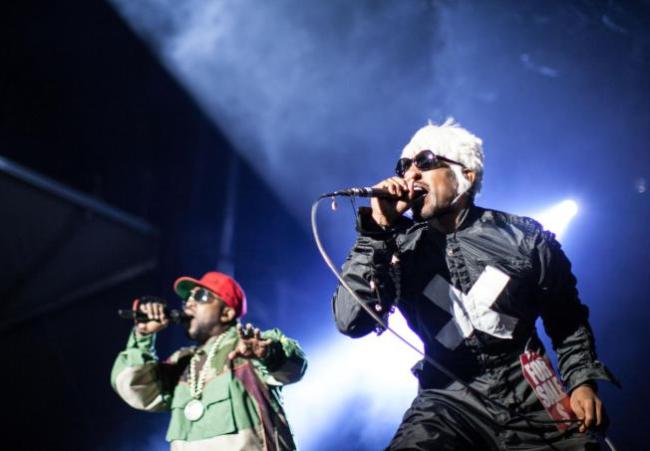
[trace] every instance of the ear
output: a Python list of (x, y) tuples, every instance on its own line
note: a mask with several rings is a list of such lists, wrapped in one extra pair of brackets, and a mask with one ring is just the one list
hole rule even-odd
[(463, 174), (468, 181), (473, 185), (476, 179), (476, 173), (473, 171), (468, 169), (464, 169), (463, 172)]
[(236, 313), (234, 309), (226, 305), (222, 309), (221, 313), (220, 318), (219, 318), (222, 323), (226, 324), (230, 323), (234, 321), (236, 317)]

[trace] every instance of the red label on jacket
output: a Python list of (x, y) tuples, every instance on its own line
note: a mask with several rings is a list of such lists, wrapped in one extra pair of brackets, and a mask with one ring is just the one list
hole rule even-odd
[(557, 421), (556, 425), (559, 430), (564, 430), (568, 428), (570, 424), (569, 420), (573, 420), (577, 419), (570, 406), (570, 399), (558, 379), (552, 367), (550, 362), (546, 356), (540, 356), (539, 353), (526, 351), (520, 357), (523, 375), (533, 389), (538, 399), (544, 407), (552, 419)]

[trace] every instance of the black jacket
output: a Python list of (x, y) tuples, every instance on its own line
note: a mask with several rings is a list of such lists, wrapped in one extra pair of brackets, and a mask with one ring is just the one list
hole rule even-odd
[[(608, 370), (597, 360), (592, 332), (588, 322), (588, 309), (580, 301), (570, 263), (553, 235), (532, 219), (472, 206), (457, 232), (447, 235), (439, 233), (425, 223), (415, 223), (405, 218), (392, 230), (382, 230), (371, 220), (369, 209), (360, 209), (358, 221), (359, 236), (343, 267), (342, 277), (361, 299), (386, 317), (393, 304), (399, 308), (409, 325), (423, 341), (426, 353), (468, 382), (503, 360), (511, 361), (527, 347), (542, 348), (535, 331), (535, 321), (540, 315), (557, 354), (561, 377), (569, 390), (582, 383), (599, 379), (614, 381)], [(355, 301), (343, 287), (339, 286), (334, 297), (333, 306), (337, 327), (343, 333), (352, 337), (359, 337), (377, 329), (377, 324)], [(433, 377), (427, 385), (440, 386), (442, 379)]]

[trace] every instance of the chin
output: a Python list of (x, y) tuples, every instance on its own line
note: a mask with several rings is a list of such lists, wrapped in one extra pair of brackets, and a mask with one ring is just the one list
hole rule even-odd
[(423, 212), (421, 212), (417, 220), (420, 222), (425, 221), (431, 220), (431, 219), (435, 218), (435, 215), (431, 213)]
[(419, 222), (424, 221), (431, 219), (435, 216), (435, 208), (429, 205), (425, 204), (412, 210), (413, 216), (414, 219)]
[(421, 211), (417, 210), (412, 210), (412, 218), (417, 222), (421, 222), (425, 220), (425, 219), (422, 215)]
[(427, 219), (426, 214), (426, 196), (416, 199), (411, 207), (412, 217), (415, 221), (419, 222), (423, 221)]
[(187, 328), (186, 332), (186, 336), (191, 339), (194, 340), (197, 338), (198, 334), (197, 329), (191, 326), (191, 325)]

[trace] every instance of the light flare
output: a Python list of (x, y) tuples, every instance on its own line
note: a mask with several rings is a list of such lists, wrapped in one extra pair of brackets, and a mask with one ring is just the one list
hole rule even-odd
[[(352, 340), (341, 335), (326, 338), (323, 343), (308, 351), (310, 358), (308, 370), (303, 380), (285, 388), (284, 395), (287, 414), (298, 443), (302, 449), (309, 449), (317, 444), (337, 416), (344, 414), (348, 402), (361, 402), (364, 406), (364, 422), (372, 435), (378, 424), (385, 424), (387, 428), (395, 428), (416, 394), (418, 382), (409, 370), (421, 357), (417, 352), (409, 348), (387, 331), (380, 335), (371, 334), (362, 338)], [(419, 349), (423, 349), (421, 341), (410, 329), (401, 314), (397, 311), (390, 316), (390, 326)], [(358, 435), (365, 435), (362, 429)]]
[(573, 200), (567, 199), (543, 211), (529, 215), (539, 221), (544, 227), (546, 229), (554, 233), (559, 240), (563, 236), (567, 229), (569, 224), (578, 212), (578, 204)]

